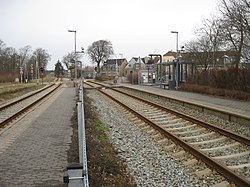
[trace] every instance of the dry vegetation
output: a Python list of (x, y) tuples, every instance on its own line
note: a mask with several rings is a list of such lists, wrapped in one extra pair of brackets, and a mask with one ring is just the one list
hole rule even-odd
[(30, 92), (41, 88), (45, 86), (46, 85), (39, 85), (30, 83), (28, 84), (15, 84), (5, 85), (1, 85), (0, 90), (0, 103), (10, 100), (16, 97), (18, 97), (25, 94)]
[[(91, 103), (92, 102), (85, 94), (85, 117), (86, 131), (87, 147), (88, 169), (89, 183), (90, 187), (113, 187), (111, 186), (120, 187), (135, 187), (132, 177), (127, 173), (126, 167), (122, 162), (117, 155), (117, 152), (113, 148), (111, 143), (108, 138), (106, 134), (107, 128), (99, 121), (98, 116), (96, 110)], [(72, 119), (72, 123), (73, 131), (72, 142), (70, 146), (70, 150), (68, 152), (68, 163), (75, 163), (79, 162), (78, 151), (78, 141), (77, 122), (76, 111)]]
[(250, 101), (250, 70), (246, 69), (242, 69), (242, 70), (231, 68), (233, 69), (223, 70), (214, 70), (206, 71), (199, 73), (196, 74), (189, 78), (187, 82), (180, 85), (180, 89), (182, 90), (199, 93), (218, 96), (240, 100)]
[[(21, 83), (12, 83), (8, 82), (2, 83), (0, 85), (0, 103), (10, 100), (23, 95), (32, 91), (37, 90), (45, 86), (45, 84), (41, 85), (42, 81), (40, 78), (39, 81), (40, 85), (36, 83), (37, 80), (35, 79), (31, 81), (30, 81), (27, 83), (19, 84)], [(46, 82), (55, 82), (55, 80), (58, 80), (54, 77), (50, 77), (48, 76), (43, 79), (44, 84)], [(0, 77), (0, 82), (4, 80), (2, 74)]]
[(194, 84), (193, 84), (184, 83), (180, 85), (180, 90), (191, 92), (199, 93), (204, 94), (217, 96), (227, 98), (238, 100), (250, 101), (250, 93), (244, 92), (237, 90), (230, 90), (226, 89), (214, 88), (213, 87), (200, 85)]
[(126, 167), (119, 158), (116, 151), (113, 149), (112, 145), (107, 136), (105, 132), (109, 130), (98, 120), (98, 115), (95, 109), (91, 104), (91, 100), (85, 96), (85, 114), (87, 141), (88, 172), (89, 176), (89, 180), (90, 186), (97, 187), (109, 187), (113, 186), (118, 187), (131, 187), (135, 186), (132, 181), (132, 177), (127, 174)]

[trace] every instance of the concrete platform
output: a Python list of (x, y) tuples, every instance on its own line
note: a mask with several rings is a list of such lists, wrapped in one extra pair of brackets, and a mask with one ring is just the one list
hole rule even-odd
[(68, 164), (67, 157), (67, 152), (69, 149), (71, 141), (72, 130), (71, 125), (71, 118), (73, 114), (73, 109), (75, 106), (75, 88), (64, 87), (45, 103), (41, 105), (34, 111), (30, 113), (6, 131), (0, 133), (0, 187), (9, 187), (16, 186), (20, 187), (35, 186), (39, 186), (43, 187), (50, 186), (55, 186), (59, 187), (66, 186), (63, 182), (63, 171)]
[(232, 113), (246, 116), (250, 118), (250, 102), (248, 101), (239, 101), (228, 99), (226, 99), (214, 96), (204, 95), (196, 93), (172, 90), (166, 90), (162, 88), (159, 87), (161, 86), (147, 85), (139, 85), (123, 84), (121, 83), (119, 84), (128, 87), (153, 93), (165, 96), (176, 99), (179, 99), (185, 101), (199, 104), (205, 106), (222, 110), (231, 112)]

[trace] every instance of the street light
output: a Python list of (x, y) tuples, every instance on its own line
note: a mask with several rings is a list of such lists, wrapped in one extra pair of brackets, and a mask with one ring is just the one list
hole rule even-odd
[(176, 78), (175, 76), (176, 82), (176, 91), (178, 89), (178, 85), (179, 75), (178, 60), (179, 60), (178, 57), (179, 59), (178, 48), (178, 31), (171, 31), (171, 33), (176, 34)]
[(74, 58), (75, 64), (75, 82), (77, 78), (77, 72), (76, 59), (76, 30), (68, 30), (68, 32), (74, 32), (74, 42), (75, 46), (74, 44), (74, 49), (75, 57), (74, 55), (75, 60)]
[(171, 31), (171, 33), (176, 34), (176, 49), (177, 55), (176, 53), (176, 58), (178, 58), (178, 31)]

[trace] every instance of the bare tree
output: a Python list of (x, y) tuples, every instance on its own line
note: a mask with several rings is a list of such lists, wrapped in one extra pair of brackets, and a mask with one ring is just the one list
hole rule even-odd
[(0, 39), (0, 53), (1, 55), (2, 51), (5, 47), (5, 43)]
[(249, 0), (242, 0), (242, 4), (245, 12), (244, 23), (243, 21), (245, 29), (244, 28), (246, 37), (244, 43), (243, 50), (242, 54), (244, 59), (248, 62), (250, 61), (250, 4)]
[(244, 14), (243, 19), (243, 24), (245, 28), (246, 33), (248, 36), (249, 38), (250, 36), (250, 1), (248, 0), (243, 0), (239, 1), (241, 2), (241, 8), (242, 8), (244, 13), (243, 16)]
[(18, 75), (19, 59), (16, 49), (12, 47), (6, 47), (5, 43), (1, 40), (0, 41), (0, 82), (10, 81), (11, 82), (15, 80), (15, 79)]
[(113, 47), (111, 42), (106, 40), (99, 40), (94, 42), (89, 46), (87, 50), (87, 52), (91, 59), (93, 63), (97, 63), (97, 71), (99, 74), (100, 70), (100, 64), (107, 60), (110, 56), (114, 54)]
[(222, 20), (221, 18), (223, 33), (222, 31), (222, 35), (224, 42), (224, 44), (228, 50), (234, 50), (236, 53), (235, 60), (234, 62), (237, 69), (241, 59), (242, 56), (243, 58), (243, 51), (245, 50), (249, 50), (249, 43), (248, 45), (249, 39), (249, 2), (245, 0), (222, 0), (222, 4), (220, 10), (222, 14)]
[(186, 53), (185, 58), (185, 59), (189, 61), (193, 61), (197, 66), (201, 66), (202, 69), (206, 71), (209, 67), (210, 63), (211, 64), (213, 56), (213, 45), (211, 45), (211, 43), (210, 39), (208, 35), (203, 35), (198, 38), (185, 44), (185, 48), (188, 53)]
[[(209, 38), (209, 42), (206, 43), (212, 48), (212, 61), (214, 68), (216, 64), (216, 50), (217, 52), (220, 48), (222, 43), (220, 36), (221, 32), (221, 23), (218, 17), (212, 16), (211, 19), (204, 19), (203, 22), (203, 27), (200, 29), (204, 36), (208, 38)], [(210, 53), (210, 50), (209, 51)]]
[(221, 47), (222, 42), (220, 37), (221, 31), (221, 23), (219, 18), (215, 16), (211, 16), (211, 18), (209, 19), (203, 19), (203, 26), (199, 29), (198, 29), (196, 33), (198, 36), (196, 39), (186, 43), (185, 46), (187, 52), (188, 52), (185, 56), (186, 60), (189, 60), (195, 62), (195, 64), (201, 66), (203, 70), (207, 70), (210, 66), (216, 67), (216, 53)]
[(250, 59), (250, 28), (249, 24), (250, 20), (250, 13), (249, 0), (221, 0), (221, 3), (219, 7), (221, 14), (219, 17), (213, 16), (209, 19), (203, 20), (203, 27), (198, 30), (199, 35), (197, 39), (190, 42), (186, 44), (186, 50), (192, 53), (188, 55), (195, 59), (197, 64), (202, 65), (206, 71), (207, 67), (211, 60), (214, 67), (216, 64), (216, 52), (221, 50), (234, 51), (234, 60), (235, 66), (237, 69), (239, 64), (242, 57), (247, 60)]
[(31, 56), (32, 49), (30, 45), (28, 45), (24, 47), (19, 49), (20, 62), (20, 66), (25, 66), (26, 62), (28, 62)]
[(5, 43), (0, 39), (0, 69), (1, 75), (0, 79), (4, 77), (8, 76), (8, 78), (4, 80), (0, 80), (1, 81), (13, 81), (15, 77), (18, 77), (19, 71), (19, 67), (23, 67), (23, 78), (27, 78), (26, 79), (30, 78), (30, 74), (32, 74), (31, 69), (31, 64), (33, 64), (33, 68), (37, 60), (39, 63), (39, 67), (44, 67), (45, 69), (47, 64), (50, 59), (50, 56), (45, 49), (40, 48), (36, 49), (32, 54), (32, 47), (28, 45), (22, 48), (21, 48), (17, 51), (15, 48), (11, 47), (6, 47)]
[(79, 61), (81, 59), (82, 55), (83, 54), (76, 53), (75, 55), (75, 52), (71, 52), (71, 53), (66, 54), (68, 55), (63, 56), (62, 62), (66, 67), (68, 69), (74, 68), (74, 65), (75, 61)]
[(38, 66), (41, 67), (46, 68), (46, 67), (48, 63), (51, 58), (51, 55), (47, 53), (47, 50), (41, 48), (37, 48), (33, 53), (33, 58), (36, 59), (37, 63), (38, 61)]
[(17, 51), (12, 47), (6, 47), (5, 43), (1, 40), (0, 41), (0, 72), (15, 72), (17, 69), (17, 65), (18, 59), (16, 58), (17, 56)]

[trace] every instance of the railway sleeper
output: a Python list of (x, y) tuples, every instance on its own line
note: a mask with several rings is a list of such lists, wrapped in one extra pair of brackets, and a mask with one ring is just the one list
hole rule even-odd
[(213, 157), (211, 158), (219, 160), (222, 159), (228, 159), (232, 158), (237, 157), (248, 155), (250, 154), (250, 151), (247, 151), (239, 153), (228, 155), (222, 156)]

